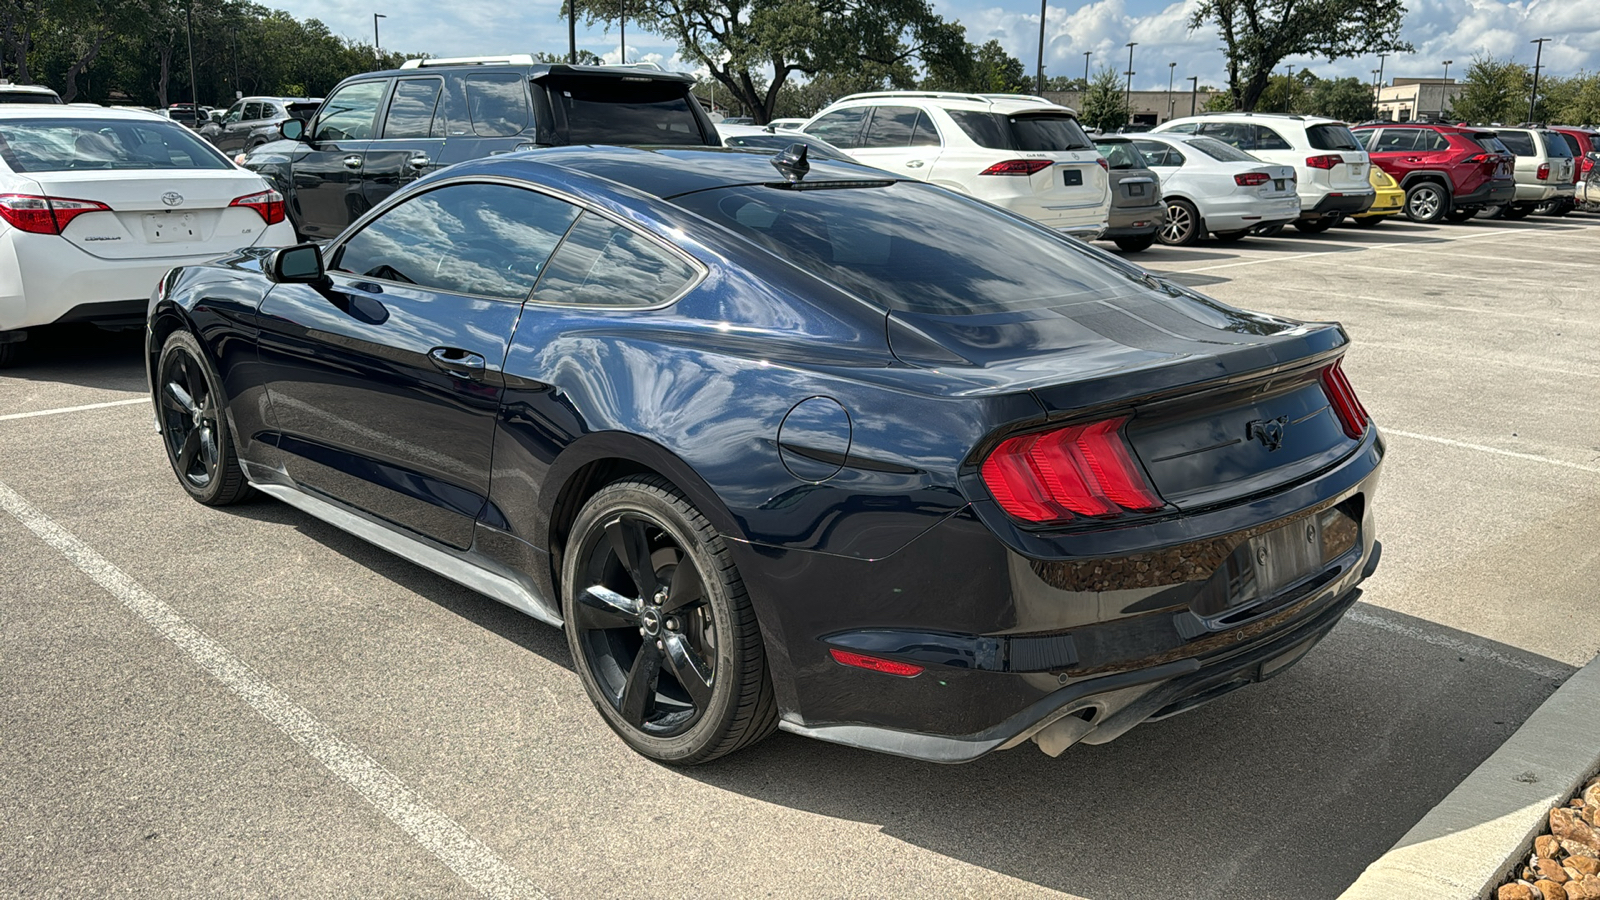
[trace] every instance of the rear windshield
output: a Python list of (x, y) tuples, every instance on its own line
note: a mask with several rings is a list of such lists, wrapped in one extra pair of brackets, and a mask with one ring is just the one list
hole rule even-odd
[(1342, 124), (1320, 124), (1311, 126), (1306, 129), (1308, 140), (1312, 148), (1322, 150), (1361, 150), (1362, 148), (1348, 127)]
[(627, 81), (613, 79), (571, 78), (547, 81), (551, 99), (565, 121), (569, 144), (649, 145), (706, 145), (699, 122), (690, 110), (687, 84), (655, 80)]
[(1129, 280), (1046, 229), (1018, 221), (974, 200), (920, 183), (895, 182), (887, 185), (845, 189), (791, 190), (757, 184), (709, 190), (676, 197), (672, 202), (732, 230), (791, 263), (888, 310), (946, 315), (973, 315), (1051, 306), (1127, 293)]
[(1569, 147), (1565, 136), (1555, 132), (1543, 132), (1542, 136), (1548, 155), (1557, 158), (1570, 158), (1574, 155), (1573, 148)]
[(1095, 147), (1106, 160), (1111, 170), (1145, 169), (1149, 167), (1138, 149), (1129, 141), (1096, 141)]
[(1578, 140), (1575, 136), (1562, 132), (1557, 132), (1567, 145), (1571, 155), (1575, 157), (1581, 155), (1583, 151)]
[(1487, 134), (1478, 134), (1470, 136), (1480, 147), (1489, 152), (1509, 155), (1511, 152), (1507, 146), (1500, 140), (1498, 136)]
[(40, 104), (59, 105), (63, 103), (58, 95), (38, 92), (6, 91), (0, 91), (0, 103), (17, 104)]
[(134, 169), (230, 169), (233, 165), (206, 142), (173, 122), (78, 119), (21, 120), (12, 119), (0, 122), (0, 156), (14, 172), (46, 172), (75, 170)]
[(1531, 157), (1538, 155), (1531, 134), (1524, 132), (1508, 132), (1498, 132), (1499, 140), (1510, 152), (1518, 156)]
[(1024, 151), (1057, 151), (1093, 149), (1094, 145), (1073, 117), (1063, 114), (1012, 116), (994, 113), (954, 110), (948, 110), (949, 115), (974, 142), (985, 148)]
[(1259, 158), (1214, 138), (1204, 137), (1197, 137), (1187, 142), (1187, 145), (1192, 147), (1219, 161), (1236, 162), (1262, 162)]

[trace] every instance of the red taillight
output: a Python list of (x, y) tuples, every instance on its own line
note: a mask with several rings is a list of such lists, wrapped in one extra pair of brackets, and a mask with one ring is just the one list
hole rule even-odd
[(1054, 164), (1049, 160), (1025, 159), (1018, 159), (999, 162), (982, 171), (979, 175), (1009, 175), (1030, 176)]
[(1371, 418), (1360, 402), (1342, 369), (1342, 359), (1321, 371), (1321, 378), (1324, 389), (1347, 436), (1358, 440), (1362, 437)]
[(1240, 186), (1258, 186), (1266, 183), (1270, 180), (1269, 176), (1264, 173), (1246, 173), (1233, 176), (1236, 184)]
[(1593, 160), (1592, 160), (1586, 156), (1580, 160), (1580, 171), (1585, 175), (1590, 172), (1594, 164)]
[(834, 660), (840, 664), (903, 677), (912, 677), (924, 671), (924, 667), (912, 664), (873, 657), (833, 648), (830, 648), (830, 653)]
[(268, 226), (285, 221), (284, 197), (278, 192), (271, 189), (237, 198), (230, 202), (229, 207), (245, 207), (255, 210)]
[(1331, 155), (1321, 155), (1307, 158), (1306, 165), (1312, 168), (1330, 170), (1336, 166), (1341, 164), (1345, 161), (1341, 155), (1329, 154)]
[(1031, 522), (1058, 522), (1080, 516), (1107, 517), (1130, 511), (1153, 511), (1165, 505), (1146, 480), (1121, 433), (1126, 417), (1006, 439), (988, 456), (981, 468), (981, 476), (997, 503), (1010, 515)]
[(1098, 164), (1100, 165), (1103, 170), (1109, 171), (1109, 162), (1104, 158), (1102, 157), (1097, 159)]
[(112, 211), (109, 206), (101, 202), (18, 194), (2, 194), (0, 198), (0, 218), (21, 231), (39, 234), (61, 234), (73, 219), (86, 213), (100, 211)]
[(1539, 166), (1536, 172), (1537, 179), (1543, 181), (1548, 180), (1551, 172), (1551, 166), (1547, 163)]
[(1468, 164), (1479, 164), (1491, 161), (1488, 155), (1483, 153), (1479, 153), (1465, 158), (1464, 162)]

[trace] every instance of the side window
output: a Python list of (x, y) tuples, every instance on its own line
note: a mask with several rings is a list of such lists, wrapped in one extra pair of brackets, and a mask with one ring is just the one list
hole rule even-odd
[(1153, 168), (1166, 166), (1166, 146), (1152, 141), (1134, 141), (1135, 146), (1145, 158), (1147, 165)]
[(882, 106), (873, 109), (871, 118), (861, 145), (864, 149), (879, 148), (902, 148), (909, 147), (920, 111), (912, 107)]
[(533, 299), (539, 302), (588, 306), (633, 307), (652, 306), (672, 299), (697, 277), (698, 272), (692, 265), (640, 235), (593, 213), (584, 213), (573, 227), (546, 269), (535, 290)]
[(1451, 144), (1445, 136), (1435, 131), (1423, 131), (1419, 137), (1418, 146), (1418, 151), (1435, 152), (1443, 152), (1451, 149)]
[(372, 138), (377, 111), (387, 83), (380, 80), (352, 84), (336, 91), (323, 105), (312, 134), (312, 141), (361, 140)]
[(1498, 133), (1499, 139), (1512, 154), (1523, 157), (1533, 157), (1538, 155), (1531, 134), (1527, 132), (1505, 131)]
[(430, 78), (400, 80), (397, 84), (386, 115), (383, 133), (383, 138), (417, 138), (428, 137), (431, 132), (435, 108), (442, 85), (441, 80)]
[(229, 108), (225, 116), (225, 121), (230, 123), (240, 121), (243, 113), (244, 105), (244, 101), (239, 101)]
[(918, 115), (909, 146), (931, 146), (936, 147), (941, 146), (942, 142), (936, 127), (926, 111), (921, 111)]
[(514, 72), (470, 75), (466, 80), (466, 94), (469, 113), (474, 133), (483, 137), (507, 137), (521, 133), (530, 122), (527, 94), (524, 76)]
[(1377, 132), (1373, 130), (1363, 130), (1361, 131), (1353, 131), (1352, 133), (1359, 145), (1364, 149), (1369, 149), (1373, 137)]
[(1165, 129), (1169, 132), (1181, 134), (1192, 134), (1196, 133), (1198, 127), (1198, 123), (1189, 122), (1191, 123), (1184, 123)]
[(545, 195), (502, 184), (453, 184), (415, 196), (383, 213), (338, 248), (330, 267), (337, 271), (456, 293), (479, 295), (521, 302), (526, 299), (551, 254), (579, 213), (575, 206)]
[(842, 149), (848, 149), (860, 147), (860, 134), (862, 123), (866, 116), (868, 108), (859, 107), (839, 110), (822, 117), (805, 129), (806, 133), (814, 135)]
[(1260, 150), (1293, 150), (1292, 145), (1276, 132), (1269, 128), (1257, 125), (1255, 129), (1255, 145), (1253, 149)]
[(1410, 152), (1415, 150), (1419, 133), (1418, 129), (1404, 129), (1388, 128), (1382, 130), (1380, 137), (1371, 146), (1371, 152)]
[(955, 110), (945, 111), (962, 131), (977, 145), (989, 149), (1014, 149), (1009, 121), (1003, 116), (982, 112)]
[(1229, 123), (1206, 123), (1200, 127), (1198, 133), (1204, 135), (1213, 137), (1238, 149), (1245, 150), (1254, 149), (1254, 140), (1251, 134), (1252, 126), (1240, 125)]

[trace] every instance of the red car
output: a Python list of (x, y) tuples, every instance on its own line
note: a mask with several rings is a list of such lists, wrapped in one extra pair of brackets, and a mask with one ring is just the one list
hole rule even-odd
[(1516, 189), (1513, 175), (1515, 159), (1493, 132), (1469, 127), (1418, 123), (1380, 123), (1357, 126), (1353, 132), (1369, 153), (1371, 161), (1392, 176), (1406, 191), (1405, 215), (1413, 221), (1429, 223), (1445, 219), (1464, 222), (1485, 206), (1505, 203), (1514, 198)]
[(1566, 126), (1549, 126), (1549, 130), (1561, 134), (1569, 146), (1577, 163), (1574, 171), (1575, 197), (1571, 204), (1561, 201), (1561, 205), (1550, 209), (1541, 208), (1535, 211), (1555, 215), (1564, 215), (1576, 207), (1584, 207), (1592, 211), (1600, 207), (1600, 190), (1586, 191), (1586, 187), (1600, 157), (1600, 131), (1590, 129)]

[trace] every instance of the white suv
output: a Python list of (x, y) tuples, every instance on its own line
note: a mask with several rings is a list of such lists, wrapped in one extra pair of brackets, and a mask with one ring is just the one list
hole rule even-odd
[(1217, 113), (1171, 120), (1156, 127), (1153, 131), (1205, 135), (1221, 140), (1264, 161), (1295, 167), (1302, 212), (1295, 224), (1299, 230), (1311, 233), (1326, 231), (1344, 217), (1364, 212), (1372, 205), (1376, 194), (1369, 181), (1369, 157), (1345, 124), (1337, 120), (1301, 115), (1241, 113)]
[(893, 91), (850, 95), (832, 104), (799, 129), (841, 148), (863, 164), (922, 180), (982, 199), (1083, 239), (1093, 239), (1107, 229), (1111, 198), (1106, 162), (1081, 128), (1073, 110), (1026, 95)]

